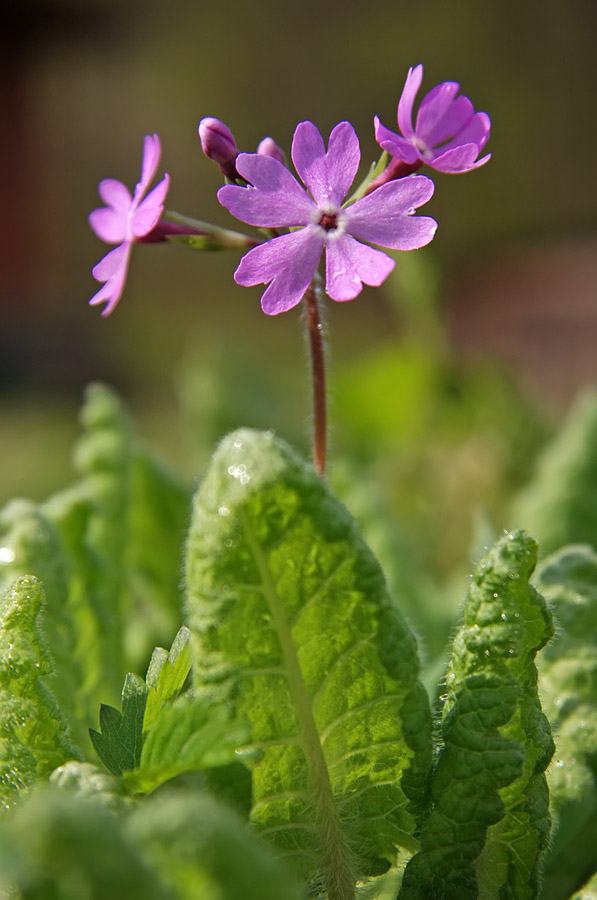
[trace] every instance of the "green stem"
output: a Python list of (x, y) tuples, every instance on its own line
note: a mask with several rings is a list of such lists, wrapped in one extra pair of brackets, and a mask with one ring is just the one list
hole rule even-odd
[(326, 387), (325, 374), (325, 356), (323, 338), (323, 327), (319, 311), (317, 295), (318, 288), (313, 280), (304, 297), (306, 318), (310, 347), (313, 387), (314, 432), (313, 445), (313, 463), (316, 470), (322, 477), (325, 473), (327, 440)]
[(171, 210), (164, 211), (164, 219), (170, 222), (193, 229), (199, 233), (209, 235), (217, 240), (219, 246), (223, 249), (245, 248), (257, 246), (264, 241), (229, 229), (225, 229), (206, 222), (183, 215)]

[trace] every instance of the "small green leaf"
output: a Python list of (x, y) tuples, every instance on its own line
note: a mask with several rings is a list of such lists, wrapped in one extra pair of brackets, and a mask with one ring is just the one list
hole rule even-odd
[(545, 602), (529, 584), (537, 553), (536, 543), (522, 532), (506, 535), (478, 564), (466, 599), (463, 624), (455, 638), (443, 713), (443, 741), (433, 782), (434, 807), (421, 839), (423, 849), (407, 864), (400, 900), (497, 900), (506, 897), (527, 900), (537, 897), (539, 859), (549, 836), (548, 796), (544, 772), (554, 750), (549, 727), (539, 705), (534, 657), (554, 633)]
[(134, 772), (130, 772), (125, 778), (128, 788), (141, 793), (147, 793), (166, 781), (186, 772), (226, 766), (232, 763), (239, 765), (236, 749), (247, 740), (247, 728), (233, 719), (231, 710), (202, 700), (184, 696), (171, 705), (162, 706), (145, 737), (142, 752)]
[(194, 668), (195, 690), (224, 705), (231, 701), (252, 730), (244, 752), (253, 772), (254, 804), (251, 817), (256, 832), (265, 834), (307, 879), (322, 879), (331, 897), (351, 896), (357, 877), (395, 859), (397, 843), (414, 851), (418, 816), (425, 811), (431, 754), (431, 723), (427, 696), (418, 679), (419, 666), (414, 639), (389, 595), (382, 572), (349, 515), (315, 471), (272, 435), (243, 430), (228, 436), (220, 446), (196, 496), (187, 550), (187, 612), (196, 649)]
[(146, 683), (148, 688), (143, 727), (144, 735), (152, 728), (154, 722), (162, 707), (167, 703), (176, 699), (183, 687), (189, 673), (191, 666), (190, 632), (184, 625), (175, 636), (169, 653), (162, 648), (156, 648), (152, 655), (146, 676)]
[(126, 676), (122, 692), (122, 713), (110, 706), (102, 704), (100, 708), (100, 733), (90, 728), (89, 733), (95, 750), (100, 759), (111, 773), (118, 775), (137, 767), (141, 758), (143, 723), (147, 693), (147, 686), (139, 676), (130, 673)]

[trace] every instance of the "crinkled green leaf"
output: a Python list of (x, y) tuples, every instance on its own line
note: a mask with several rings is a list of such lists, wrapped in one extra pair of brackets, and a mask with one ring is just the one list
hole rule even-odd
[(556, 636), (543, 653), (540, 668), (542, 701), (557, 738), (557, 751), (548, 772), (551, 808), (555, 818), (554, 835), (546, 854), (544, 900), (566, 900), (597, 868), (597, 553), (591, 547), (578, 545), (565, 548), (545, 560), (537, 574), (537, 585), (550, 604), (556, 624)]
[(145, 737), (141, 754), (134, 771), (126, 775), (126, 782), (129, 788), (142, 793), (148, 793), (164, 782), (185, 772), (217, 768), (234, 764), (246, 774), (245, 783), (250, 785), (250, 776), (247, 769), (237, 760), (236, 749), (247, 740), (247, 727), (233, 719), (232, 711), (221, 706), (215, 707), (205, 700), (184, 696), (173, 704), (164, 706), (158, 713)]
[(539, 704), (534, 657), (554, 633), (550, 615), (542, 598), (528, 583), (536, 562), (536, 543), (521, 531), (504, 536), (477, 566), (466, 599), (463, 624), (455, 637), (442, 721), (443, 741), (433, 782), (434, 807), (421, 839), (423, 849), (407, 864), (400, 900), (503, 900), (529, 900), (538, 896), (538, 864), (549, 835), (548, 797), (544, 771), (554, 751), (549, 726)]
[(141, 757), (144, 713), (147, 696), (147, 686), (139, 676), (128, 673), (125, 679), (122, 694), (122, 712), (106, 704), (101, 704), (99, 717), (100, 733), (90, 728), (89, 732), (94, 748), (100, 759), (111, 773), (119, 775), (138, 766)]
[(42, 679), (51, 677), (53, 670), (53, 662), (39, 628), (40, 613), (44, 600), (42, 584), (35, 578), (20, 578), (0, 598), (0, 808), (13, 805), (20, 791), (29, 787), (77, 752), (70, 740), (68, 726), (47, 686)]
[(55, 674), (52, 680), (52, 691), (71, 728), (73, 739), (81, 749), (86, 743), (86, 731), (85, 718), (89, 710), (83, 700), (81, 686), (86, 684), (90, 658), (78, 653), (78, 646), (81, 622), (70, 598), (70, 579), (72, 574), (67, 553), (62, 543), (59, 532), (43, 509), (26, 500), (14, 500), (0, 512), (0, 543), (13, 559), (0, 566), (0, 584), (8, 588), (18, 576), (34, 575), (43, 583), (45, 600), (40, 615), (40, 621), (55, 663)]
[(594, 546), (597, 542), (597, 393), (593, 391), (583, 394), (573, 408), (563, 428), (547, 446), (539, 458), (534, 478), (517, 499), (510, 517), (512, 521), (523, 526), (537, 538), (543, 554), (554, 552), (569, 544), (586, 542)]
[(351, 895), (356, 877), (396, 858), (396, 844), (414, 850), (418, 816), (425, 810), (431, 753), (429, 699), (418, 680), (419, 667), (415, 642), (388, 593), (383, 575), (350, 516), (311, 467), (300, 460), (287, 445), (268, 434), (243, 430), (228, 436), (219, 447), (196, 496), (187, 549), (187, 614), (196, 649), (194, 671), (195, 689), (219, 703), (233, 702), (240, 716), (250, 722), (251, 736), (243, 752), (253, 771), (254, 804), (251, 816), (254, 830), (267, 836), (307, 879), (323, 880), (331, 898)]
[(190, 632), (184, 625), (178, 632), (173, 642), (169, 652), (161, 648), (155, 648), (150, 661), (146, 676), (146, 682), (148, 689), (143, 725), (143, 733), (148, 732), (151, 728), (162, 707), (167, 703), (176, 699), (183, 687), (188, 676), (191, 666)]

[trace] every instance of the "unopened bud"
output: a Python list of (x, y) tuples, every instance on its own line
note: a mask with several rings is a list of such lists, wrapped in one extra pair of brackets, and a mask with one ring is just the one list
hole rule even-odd
[(258, 146), (257, 153), (260, 155), (268, 156), (275, 159), (284, 164), (286, 163), (286, 160), (284, 152), (271, 137), (265, 137)]
[(233, 135), (226, 125), (217, 118), (208, 117), (202, 119), (198, 128), (199, 135), (204, 154), (217, 163), (224, 174), (233, 181), (237, 175), (234, 162), (239, 152)]

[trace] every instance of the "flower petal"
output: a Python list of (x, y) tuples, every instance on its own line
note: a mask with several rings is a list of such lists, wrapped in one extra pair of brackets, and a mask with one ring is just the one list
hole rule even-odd
[(159, 220), (164, 208), (164, 201), (169, 188), (169, 175), (166, 173), (162, 180), (142, 201), (132, 215), (130, 223), (130, 230), (132, 235), (136, 238), (142, 237), (149, 233), (155, 226)]
[(134, 197), (137, 201), (144, 195), (151, 182), (155, 176), (159, 163), (161, 155), (161, 144), (158, 134), (154, 134), (145, 136), (144, 140), (141, 171), (141, 177), (135, 188)]
[(88, 221), (90, 226), (98, 238), (110, 244), (117, 244), (122, 242), (126, 238), (127, 234), (128, 210), (125, 212), (109, 207), (102, 207), (91, 212), (88, 217)]
[(243, 154), (238, 155), (236, 162), (237, 171), (250, 182), (249, 186), (226, 185), (218, 191), (218, 201), (236, 218), (249, 224), (264, 227), (280, 227), (306, 225), (310, 222), (315, 205), (304, 189), (284, 165), (274, 158), (256, 154)]
[(375, 133), (375, 137), (380, 146), (394, 157), (408, 163), (415, 163), (420, 157), (419, 151), (412, 143), (401, 136), (391, 131), (382, 124), (377, 116), (374, 121)]
[(387, 182), (344, 210), (347, 231), (358, 239), (400, 250), (416, 249), (425, 245), (431, 241), (437, 228), (437, 224), (432, 218), (413, 215), (415, 209), (430, 199), (434, 190), (434, 183), (427, 176), (415, 175)]
[(272, 281), (262, 297), (262, 310), (269, 315), (275, 315), (288, 310), (298, 304), (304, 295), (313, 277), (323, 249), (324, 239), (315, 228), (308, 227), (295, 232), (277, 237), (249, 251), (242, 259), (234, 275), (235, 281), (243, 287)]
[(116, 306), (122, 295), (127, 276), (132, 245), (130, 241), (126, 241), (108, 253), (91, 271), (95, 279), (101, 282), (106, 282), (100, 290), (89, 301), (90, 305), (97, 305), (104, 302), (108, 303), (102, 312), (103, 317), (109, 315)]
[(473, 115), (466, 124), (455, 136), (452, 140), (437, 149), (436, 157), (456, 147), (471, 143), (477, 144), (479, 152), (482, 150), (490, 136), (491, 124), (489, 116), (483, 112), (478, 112)]
[(415, 67), (410, 67), (398, 106), (398, 111), (397, 115), (398, 125), (403, 135), (408, 138), (413, 136), (412, 115), (413, 104), (417, 93), (421, 85), (423, 76), (423, 65), (419, 64)]
[(380, 286), (395, 266), (395, 261), (382, 252), (358, 242), (345, 232), (338, 238), (329, 239), (326, 243), (326, 292), (334, 301), (347, 301), (353, 299), (361, 292), (363, 283), (373, 286)]
[(490, 158), (492, 154), (488, 154), (480, 160), (476, 160), (480, 149), (476, 143), (469, 143), (449, 150), (428, 161), (428, 165), (439, 171), (446, 173), (454, 174), (463, 173), (479, 167), (487, 162)]
[(466, 123), (474, 113), (473, 105), (467, 97), (462, 96), (458, 97), (459, 84), (455, 82), (445, 82), (436, 86), (424, 97), (417, 114), (415, 131), (417, 135), (428, 147), (432, 147), (453, 137)]
[(132, 197), (127, 187), (121, 181), (114, 179), (103, 179), (98, 186), (98, 192), (100, 197), (104, 203), (115, 210), (128, 214), (132, 203)]
[(348, 122), (342, 122), (335, 126), (330, 135), (327, 154), (320, 132), (312, 122), (306, 121), (299, 124), (295, 130), (292, 146), (292, 159), (298, 173), (319, 206), (331, 205), (340, 206), (355, 178), (360, 161), (360, 150), (358, 138), (352, 125)]

